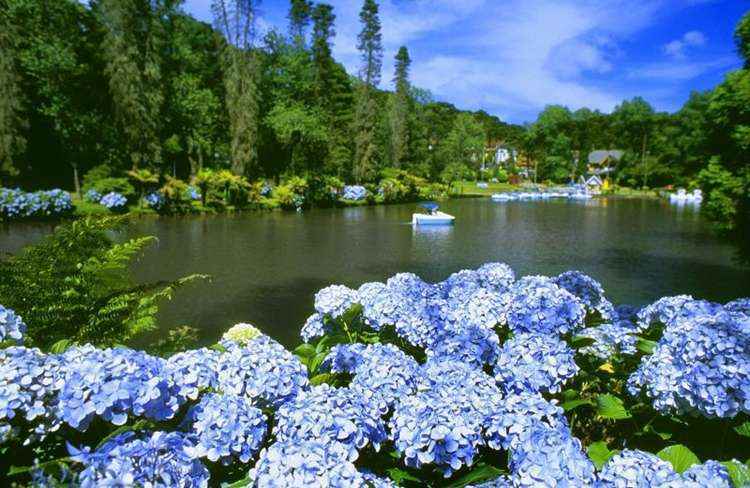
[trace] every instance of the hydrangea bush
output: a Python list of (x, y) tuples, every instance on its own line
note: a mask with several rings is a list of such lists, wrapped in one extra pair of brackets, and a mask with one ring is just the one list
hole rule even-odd
[(750, 299), (739, 299), (723, 305), (682, 295), (660, 299), (642, 308), (611, 304), (598, 281), (579, 272), (517, 278), (507, 265), (492, 262), (474, 270), (462, 270), (433, 285), (409, 273), (353, 288), (334, 284), (315, 295), (314, 312), (301, 328), (303, 343), (291, 352), (249, 323), (231, 327), (214, 346), (186, 351), (164, 358), (122, 347), (110, 349), (71, 344), (47, 352), (23, 346), (24, 323), (10, 310), (0, 307), (0, 449), (12, 449), (14, 469), (10, 472), (9, 456), (0, 460), (3, 475), (20, 484), (100, 486), (186, 486), (321, 487), (468, 486), (673, 487), (686, 488), (744, 486), (750, 479), (750, 312)]
[(116, 192), (110, 192), (103, 196), (99, 202), (103, 206), (112, 211), (120, 211), (124, 210), (127, 206), (127, 198), (121, 194)]
[(37, 219), (56, 218), (72, 214), (74, 208), (70, 194), (64, 190), (56, 189), (47, 191), (27, 192), (17, 189), (0, 188), (0, 221), (6, 221), (30, 219)]

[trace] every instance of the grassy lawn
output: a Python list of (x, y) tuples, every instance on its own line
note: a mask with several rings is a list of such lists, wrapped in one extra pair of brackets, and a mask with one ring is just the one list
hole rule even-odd
[(454, 184), (452, 189), (457, 190), (458, 195), (467, 196), (489, 196), (495, 193), (518, 190), (521, 187), (507, 183), (495, 183), (487, 182), (487, 188), (481, 188), (477, 187), (477, 182), (473, 181), (463, 181)]

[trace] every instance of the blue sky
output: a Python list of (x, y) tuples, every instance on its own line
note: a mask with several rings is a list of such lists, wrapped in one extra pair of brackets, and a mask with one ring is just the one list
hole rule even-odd
[[(746, 0), (380, 0), (385, 52), (383, 87), (390, 88), (393, 69), (393, 58), (400, 45), (407, 45), (413, 60), (412, 83), (431, 91), (437, 100), (450, 102), (463, 109), (483, 109), (508, 121), (518, 123), (532, 121), (546, 104), (562, 104), (574, 109), (585, 106), (609, 112), (623, 99), (641, 95), (660, 110), (673, 111), (679, 109), (692, 91), (710, 88), (719, 83), (728, 71), (739, 68), (741, 64), (732, 39), (733, 28), (750, 5)], [(353, 74), (357, 69), (356, 37), (360, 27), (358, 17), (361, 0), (329, 0), (337, 16), (334, 55)], [(261, 3), (260, 30), (276, 28), (286, 31), (287, 0), (266, 0)], [(199, 18), (210, 22), (210, 0), (186, 0), (184, 9)]]

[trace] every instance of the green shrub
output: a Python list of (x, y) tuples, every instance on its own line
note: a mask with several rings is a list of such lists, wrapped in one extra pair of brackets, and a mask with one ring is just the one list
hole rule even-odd
[(113, 241), (109, 234), (123, 229), (125, 222), (122, 217), (89, 218), (62, 225), (38, 244), (26, 248), (17, 255), (0, 261), (0, 303), (16, 311), (28, 325), (27, 338), (31, 345), (45, 349), (62, 340), (99, 345), (110, 345), (124, 343), (142, 333), (156, 328), (158, 307), (161, 301), (170, 299), (177, 288), (202, 276), (194, 275), (171, 282), (136, 284), (130, 278), (129, 269), (131, 262), (156, 238), (150, 237), (134, 238), (118, 244)]
[(165, 211), (175, 213), (188, 213), (191, 209), (191, 201), (188, 197), (188, 191), (189, 185), (185, 182), (179, 179), (168, 176), (166, 178), (166, 182), (160, 190), (161, 195), (165, 198)]
[(307, 178), (307, 189), (305, 195), (306, 202), (312, 205), (324, 207), (334, 206), (337, 202), (340, 195), (343, 189), (344, 183), (338, 178), (331, 176), (315, 176)]
[(307, 180), (296, 176), (289, 179), (282, 184), (277, 186), (273, 191), (273, 195), (283, 209), (291, 210), (303, 208), (307, 203), (305, 197), (307, 190)]
[(130, 183), (127, 178), (121, 177), (106, 177), (95, 182), (89, 187), (84, 188), (84, 192), (92, 189), (105, 196), (107, 193), (114, 192), (119, 193), (126, 197), (129, 201), (134, 199), (136, 195), (135, 188)]
[(94, 184), (101, 180), (115, 176), (114, 175), (112, 169), (109, 165), (102, 164), (94, 167), (89, 170), (83, 177), (82, 182), (82, 187), (84, 191), (92, 189)]

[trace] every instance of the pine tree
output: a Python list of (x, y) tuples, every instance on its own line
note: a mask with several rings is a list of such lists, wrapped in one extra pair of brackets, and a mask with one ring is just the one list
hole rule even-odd
[(409, 115), (411, 107), (409, 76), (409, 70), (411, 62), (407, 48), (402, 45), (395, 58), (395, 72), (394, 81), (396, 88), (392, 101), (390, 115), (390, 124), (392, 159), (393, 166), (399, 168), (405, 165), (409, 159)]
[(289, 33), (292, 40), (296, 46), (303, 47), (305, 44), (305, 35), (311, 19), (312, 3), (308, 0), (291, 0), (290, 10), (288, 15), (289, 25)]
[(213, 0), (212, 9), (217, 29), (224, 34), (226, 40), (223, 56), (224, 82), (226, 93), (225, 101), (229, 118), (231, 166), (232, 172), (236, 175), (254, 175), (257, 166), (259, 101), (258, 96), (258, 62), (252, 49), (257, 32), (255, 24), (257, 1), (249, 0)]
[(381, 27), (378, 11), (378, 4), (373, 0), (365, 0), (360, 15), (362, 30), (358, 37), (358, 48), (360, 52), (362, 63), (359, 74), (361, 83), (359, 90), (355, 118), (355, 155), (353, 171), (354, 178), (359, 182), (373, 178), (375, 169), (377, 156), (375, 138), (375, 129), (378, 109), (374, 94), (375, 87), (380, 83), (383, 53)]
[(109, 88), (115, 107), (115, 113), (126, 144), (133, 168), (144, 166), (157, 166), (162, 160), (159, 129), (164, 100), (162, 80), (162, 53), (165, 36), (162, 21), (174, 6), (172, 2), (153, 2), (141, 0), (102, 0), (100, 4), (101, 20), (106, 29), (106, 36), (102, 47), (107, 61), (106, 72), (109, 79)]
[[(14, 159), (24, 151), (26, 142), (21, 134), (26, 124), (22, 116), (21, 95), (18, 84), (18, 78), (15, 65), (15, 57), (12, 42), (16, 35), (15, 29), (8, 15), (3, 14), (0, 18), (0, 172), (12, 175), (18, 174), (18, 170), (14, 164)], [(3, 6), (2, 10), (7, 13), (7, 6)]]

